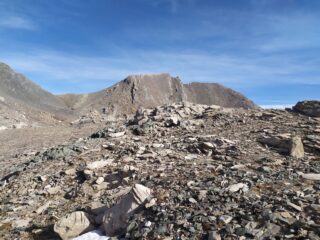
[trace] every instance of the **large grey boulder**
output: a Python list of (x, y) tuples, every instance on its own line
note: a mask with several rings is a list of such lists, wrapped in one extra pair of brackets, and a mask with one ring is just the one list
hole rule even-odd
[(313, 100), (315, 101), (302, 101), (297, 103), (293, 108), (293, 110), (302, 114), (313, 117), (320, 117), (320, 101), (319, 101)]
[(131, 191), (120, 200), (120, 202), (115, 205), (111, 208), (106, 211), (103, 216), (103, 227), (105, 232), (107, 236), (114, 236), (120, 233), (126, 227), (126, 223), (129, 217), (133, 215), (137, 210), (151, 195), (151, 189), (139, 184), (135, 184)]
[(263, 136), (258, 137), (257, 141), (263, 144), (276, 149), (279, 152), (283, 154), (290, 155), (291, 157), (298, 158), (303, 158), (304, 156), (304, 147), (301, 138), (297, 136), (291, 137), (291, 135), (289, 134), (281, 134), (272, 136), (267, 136), (261, 135)]

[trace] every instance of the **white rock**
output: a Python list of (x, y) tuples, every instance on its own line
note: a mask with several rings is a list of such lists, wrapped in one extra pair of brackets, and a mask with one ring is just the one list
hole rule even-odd
[(107, 160), (103, 160), (92, 162), (87, 164), (87, 168), (90, 170), (99, 169), (104, 167), (112, 163), (113, 161), (113, 159), (109, 159)]
[(214, 147), (214, 145), (212, 143), (208, 142), (203, 142), (202, 145), (204, 148), (209, 149), (213, 149)]
[(158, 199), (154, 198), (152, 199), (147, 203), (146, 203), (145, 207), (148, 208), (152, 207), (152, 206), (156, 205), (157, 201), (157, 200)]
[(246, 169), (246, 165), (242, 164), (237, 164), (239, 165), (235, 165), (230, 168), (232, 170), (242, 170)]
[(186, 161), (187, 159), (189, 161), (190, 160), (197, 159), (198, 156), (194, 154), (189, 154), (184, 157)]
[(222, 215), (220, 218), (220, 220), (224, 222), (226, 224), (230, 223), (232, 221), (233, 217), (231, 216), (226, 215)]
[(76, 173), (76, 169), (72, 168), (65, 171), (66, 176), (67, 175), (75, 175)]
[(81, 234), (85, 233), (92, 230), (93, 228), (86, 213), (81, 211), (77, 211), (67, 215), (63, 217), (57, 222), (55, 223), (54, 227), (54, 231), (59, 234), (59, 235), (63, 240), (67, 240), (78, 236)]
[(91, 180), (93, 176), (93, 174), (94, 174), (92, 170), (87, 169), (86, 168), (83, 172), (86, 180)]
[(156, 143), (152, 144), (152, 147), (155, 148), (163, 148), (164, 146), (164, 144)]
[(249, 191), (248, 190), (248, 186), (246, 184), (242, 183), (238, 183), (236, 184), (231, 185), (226, 189), (230, 192), (235, 193), (233, 192), (238, 192), (239, 190), (243, 190), (243, 192)]
[(45, 182), (47, 179), (47, 177), (45, 176), (39, 176), (39, 179), (43, 182)]
[(6, 130), (8, 128), (5, 126), (0, 126), (0, 131)]
[(104, 182), (104, 177), (100, 177), (95, 181), (97, 183), (95, 184), (99, 184), (98, 185)]
[(135, 159), (129, 156), (126, 156), (122, 158), (122, 162), (127, 163), (129, 162), (133, 162), (134, 160)]
[(133, 166), (129, 165), (125, 165), (122, 169), (122, 171), (126, 173), (129, 172), (134, 172), (139, 170), (139, 169)]
[(110, 239), (109, 237), (105, 236), (103, 232), (99, 230), (95, 230), (90, 232), (89, 232), (82, 235), (73, 239), (74, 240), (106, 240)]
[(116, 138), (121, 137), (125, 135), (125, 131), (121, 132), (113, 133), (109, 133), (108, 136), (112, 138)]
[(303, 158), (304, 156), (304, 149), (303, 144), (300, 137), (293, 137), (290, 142), (290, 156), (297, 158)]
[(145, 223), (145, 227), (150, 227), (152, 224), (152, 222), (148, 221)]
[(320, 181), (320, 174), (310, 173), (308, 174), (302, 174), (302, 178), (309, 180), (318, 181)]

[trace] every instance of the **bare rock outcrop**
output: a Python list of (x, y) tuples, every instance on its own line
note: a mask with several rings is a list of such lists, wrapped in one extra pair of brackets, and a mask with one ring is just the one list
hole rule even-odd
[(81, 111), (86, 111), (89, 109), (95, 109), (106, 112), (106, 114), (117, 115), (134, 113), (139, 107), (150, 108), (167, 104), (183, 102), (189, 102), (198, 104), (215, 105), (232, 108), (257, 109), (258, 106), (241, 94), (233, 90), (216, 83), (199, 83), (183, 84), (179, 77), (173, 77), (168, 74), (151, 74), (147, 75), (132, 75), (113, 86), (102, 91), (86, 95), (64, 95), (60, 97), (70, 106)]
[(293, 108), (293, 110), (302, 114), (313, 117), (320, 117), (320, 101), (317, 101), (313, 100), (315, 101), (301, 101), (296, 104)]

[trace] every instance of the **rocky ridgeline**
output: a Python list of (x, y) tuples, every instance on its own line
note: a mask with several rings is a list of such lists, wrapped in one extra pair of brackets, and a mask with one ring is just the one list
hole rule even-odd
[(0, 180), (0, 239), (76, 239), (80, 234), (92, 238), (105, 234), (117, 239), (319, 239), (320, 230), (320, 120), (291, 111), (279, 110), (252, 110), (230, 109), (213, 106), (186, 104), (172, 104), (150, 109), (139, 109), (134, 117), (126, 121), (118, 121), (108, 122), (105, 128), (88, 137), (66, 145), (57, 146), (35, 154), (26, 162), (18, 166), (12, 166)]

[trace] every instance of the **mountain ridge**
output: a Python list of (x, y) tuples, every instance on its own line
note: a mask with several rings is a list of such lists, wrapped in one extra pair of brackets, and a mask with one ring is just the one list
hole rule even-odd
[(190, 102), (199, 104), (218, 105), (223, 107), (252, 109), (253, 108), (259, 108), (253, 102), (241, 94), (220, 84), (214, 83), (200, 83), (196, 82), (188, 84), (184, 84), (179, 77), (172, 77), (169, 73), (153, 74), (142, 74), (130, 75), (123, 80), (107, 88), (96, 92), (83, 94), (71, 94), (55, 95), (43, 89), (20, 73), (16, 73), (9, 65), (0, 62), (0, 104), (8, 104), (9, 108), (16, 111), (28, 119), (41, 114), (48, 114), (49, 118), (56, 118), (60, 120), (74, 119), (87, 114), (93, 111), (103, 114), (115, 116), (120, 116), (124, 114), (133, 114), (139, 107), (150, 108), (162, 105), (183, 102)]
[[(254, 108), (258, 108), (258, 106), (241, 94), (218, 83), (204, 83), (196, 82), (185, 84), (181, 81), (179, 77), (173, 77), (166, 73), (161, 74), (131, 75), (110, 87), (96, 92), (84, 95), (82, 94), (66, 94), (58, 96), (70, 107), (80, 109), (84, 107), (89, 107), (97, 109), (105, 108), (101, 105), (106, 104), (110, 109), (115, 110), (117, 105), (121, 107), (124, 113), (134, 112), (139, 107), (153, 107), (174, 102), (191, 102), (200, 104), (217, 105), (224, 107), (236, 108), (241, 107), (247, 109)], [(79, 105), (80, 100), (84, 101)], [(129, 109), (131, 106), (134, 110)]]

